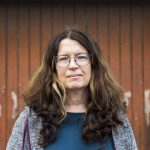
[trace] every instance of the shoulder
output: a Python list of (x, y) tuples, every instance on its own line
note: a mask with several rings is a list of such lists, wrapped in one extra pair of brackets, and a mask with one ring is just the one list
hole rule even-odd
[(119, 114), (119, 116), (123, 123), (123, 126), (119, 126), (112, 131), (113, 135), (114, 142), (117, 150), (124, 150), (121, 148), (123, 148), (127, 149), (126, 148), (130, 150), (137, 150), (137, 146), (134, 135), (133, 130), (127, 116), (124, 112), (120, 111)]
[(29, 128), (31, 131), (36, 128), (37, 130), (37, 128), (41, 128), (41, 122), (42, 122), (40, 117), (38, 117), (34, 111), (29, 107), (25, 107), (25, 108), (20, 114), (20, 115), (16, 121), (16, 126), (18, 126), (22, 128), (24, 128), (24, 125), (27, 118), (28, 118), (29, 124)]
[(128, 127), (130, 124), (127, 116), (125, 112), (121, 111), (119, 111), (119, 117), (123, 123), (123, 124), (124, 127)]
[[(35, 127), (39, 127), (40, 121), (40, 120), (35, 114), (29, 107), (25, 107), (25, 108), (20, 114), (16, 121), (12, 130), (12, 132), (9, 138), (6, 149), (9, 150), (16, 150), (20, 149), (22, 143), (24, 131), (24, 128), (25, 122), (28, 116), (29, 123), (29, 126), (31, 135), (35, 135), (35, 133), (36, 131), (33, 132), (32, 128), (33, 129), (35, 130)], [(32, 143), (32, 138), (31, 141)], [(36, 122), (36, 126), (35, 124)]]
[(20, 114), (15, 123), (14, 127), (18, 126), (23, 127), (27, 118), (28, 118), (29, 122), (31, 122), (31, 123), (35, 121), (36, 120), (40, 120), (38, 118), (32, 109), (29, 108), (31, 107), (26, 106), (22, 112)]
[(21, 131), (23, 131), (23, 125), (24, 127), (25, 121), (29, 113), (29, 108), (28, 107), (24, 107), (26, 108), (21, 112), (14, 125), (13, 131), (18, 130), (18, 128), (22, 129)]
[(25, 121), (29, 111), (28, 110), (27, 108), (23, 110), (20, 114), (16, 121), (12, 130), (12, 132), (9, 138), (6, 149), (9, 150), (13, 149), (16, 150), (20, 148), (21, 148), (23, 134)]

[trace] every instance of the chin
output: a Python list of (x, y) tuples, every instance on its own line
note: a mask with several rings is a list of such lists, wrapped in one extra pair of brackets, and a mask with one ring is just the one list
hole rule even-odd
[(73, 90), (85, 88), (84, 86), (78, 85), (80, 86), (74, 85), (70, 86), (67, 86), (66, 89), (71, 90)]
[(68, 87), (66, 89), (71, 90), (80, 89), (84, 87)]

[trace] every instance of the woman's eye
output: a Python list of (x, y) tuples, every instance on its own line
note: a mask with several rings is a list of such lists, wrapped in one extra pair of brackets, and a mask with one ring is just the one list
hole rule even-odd
[(88, 59), (88, 57), (86, 56), (77, 56), (77, 59)]
[(59, 57), (57, 61), (61, 61), (68, 60), (68, 57), (60, 57), (60, 59)]

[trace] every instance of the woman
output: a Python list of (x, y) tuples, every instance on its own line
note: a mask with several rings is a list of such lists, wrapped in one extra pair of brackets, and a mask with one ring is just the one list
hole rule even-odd
[(36, 149), (41, 150), (98, 150), (102, 149), (107, 150), (136, 150), (137, 148), (134, 136), (129, 122), (125, 114), (125, 107), (123, 103), (123, 92), (120, 86), (113, 78), (102, 56), (100, 48), (89, 35), (84, 32), (74, 28), (67, 28), (52, 39), (48, 48), (43, 57), (41, 65), (36, 73), (33, 77), (29, 85), (23, 95), (27, 107), (20, 115), (15, 124), (7, 145), (7, 150), (17, 150), (22, 148), (24, 129), (26, 118), (28, 118), (29, 123), (30, 144), (27, 136), (25, 139), (24, 144), (25, 149), (29, 149), (30, 145), (32, 150)]

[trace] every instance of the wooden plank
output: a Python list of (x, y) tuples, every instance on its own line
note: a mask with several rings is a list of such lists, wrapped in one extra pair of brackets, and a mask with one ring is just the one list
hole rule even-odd
[(120, 77), (120, 53), (119, 49), (121, 48), (119, 46), (120, 42), (119, 44), (120, 36), (120, 30), (119, 23), (120, 25), (119, 16), (119, 7), (114, 5), (113, 6), (109, 6), (109, 15), (108, 13), (109, 17), (109, 53), (108, 57), (110, 65), (110, 67), (112, 70), (114, 74), (115, 79), (118, 81), (119, 81)]
[(30, 50), (30, 76), (32, 76), (32, 75), (36, 70), (39, 67), (40, 63), (40, 57), (41, 51), (40, 53), (41, 46), (40, 44), (41, 40), (40, 35), (41, 37), (40, 24), (40, 7), (41, 6), (37, 5), (32, 6), (31, 4), (30, 9), (30, 28), (29, 26), (30, 30), (30, 48), (29, 46)]
[(121, 71), (120, 78), (120, 82), (123, 87), (125, 91), (125, 100), (128, 106), (128, 117), (130, 121), (131, 125), (132, 123), (132, 103), (133, 99), (130, 97), (132, 97), (131, 88), (131, 29), (131, 23), (130, 19), (131, 11), (129, 6), (123, 6), (122, 5), (120, 14), (121, 13), (120, 29), (121, 35), (120, 40), (120, 57), (121, 61), (120, 66)]
[(133, 124), (135, 136), (140, 150), (144, 150), (145, 141), (144, 136), (145, 138), (144, 129), (144, 118), (143, 93), (143, 81), (142, 70), (143, 72), (142, 63), (142, 23), (142, 15), (140, 6), (135, 6), (133, 7), (132, 8), (132, 90), (133, 108)]
[(6, 40), (5, 42), (6, 38), (6, 8), (4, 6), (0, 6), (0, 150), (1, 150), (5, 149), (6, 139), (6, 114), (7, 116), (6, 109), (7, 102), (6, 97), (6, 66), (7, 68), (6, 59)]
[[(87, 28), (94, 37), (98, 37), (98, 41), (104, 53), (105, 58), (109, 58), (112, 70), (116, 76), (116, 72), (119, 80), (120, 78), (120, 84), (124, 87), (126, 92), (131, 91), (133, 95), (129, 101), (128, 115), (133, 127), (137, 142), (140, 150), (148, 150), (150, 147), (150, 127), (148, 122), (149, 118), (149, 108), (150, 94), (149, 96), (150, 82), (149, 78), (150, 74), (150, 48), (149, 44), (150, 38), (150, 11), (149, 6), (144, 6), (144, 19), (142, 16), (141, 8), (133, 6), (132, 14), (130, 14), (130, 7), (121, 7), (121, 12), (119, 12), (119, 8), (115, 6), (110, 6), (109, 13), (107, 12), (108, 6), (99, 6), (97, 11), (93, 6), (88, 6), (87, 12), (86, 14), (85, 6), (79, 5), (75, 5), (75, 13), (72, 9), (63, 11), (63, 7), (61, 5), (57, 6), (48, 6), (43, 5), (40, 12), (40, 6), (30, 6), (30, 12), (28, 12), (28, 8), (24, 5), (19, 7), (19, 15), (18, 13), (17, 6), (8, 6), (6, 14), (5, 13), (5, 8), (0, 5), (0, 64), (1, 62), (0, 71), (0, 105), (2, 106), (0, 119), (0, 149), (5, 149), (5, 145), (12, 130), (12, 127), (17, 116), (24, 106), (20, 97), (20, 96), (25, 84), (29, 77), (29, 70), (32, 72), (39, 66), (41, 50), (45, 49), (51, 36), (51, 32), (55, 33), (60, 30), (64, 22), (71, 22), (73, 21), (82, 28)], [(67, 13), (72, 12), (74, 17), (70, 19), (71, 15), (67, 20)], [(15, 100), (17, 100), (18, 105), (17, 109), (13, 109)], [(13, 110), (17, 112), (14, 119), (12, 118)], [(143, 30), (142, 27), (142, 20), (143, 22)], [(133, 27), (130, 29), (130, 24)], [(64, 8), (70, 8), (65, 6), (64, 6)]]
[(7, 29), (7, 48), (6, 53), (7, 51), (7, 138), (8, 138), (12, 130), (12, 128), (14, 124), (15, 119), (17, 118), (18, 112), (18, 99), (17, 82), (18, 79), (17, 68), (18, 59), (17, 54), (17, 7), (12, 5), (11, 5), (7, 7), (7, 25), (6, 23)]
[(87, 26), (87, 30), (90, 35), (92, 36), (95, 41), (97, 41), (97, 25), (98, 27), (97, 22), (97, 7), (94, 5), (88, 5), (86, 9), (87, 9), (87, 15), (86, 13), (87, 19), (86, 17), (87, 21), (86, 20), (87, 25), (85, 26)]
[(144, 79), (144, 107), (145, 117), (144, 117), (146, 121), (145, 129), (146, 135), (144, 139), (145, 141), (145, 150), (149, 150), (150, 148), (150, 78), (149, 80), (150, 76), (150, 43), (149, 45), (150, 41), (150, 8), (149, 6), (145, 6), (144, 8), (143, 21), (143, 49), (144, 47), (143, 52), (143, 57), (144, 57), (143, 61), (144, 61), (143, 65), (144, 71), (143, 69)]
[(62, 5), (54, 5), (52, 9), (52, 35), (54, 35), (60, 31), (62, 29), (63, 25), (63, 9)]
[(85, 10), (85, 6), (83, 5), (76, 5), (75, 8), (75, 25), (78, 26), (83, 30), (85, 30), (86, 26), (86, 21)]
[(75, 20), (75, 14), (74, 9), (74, 5), (64, 5), (63, 10), (63, 22), (64, 26), (74, 26)]
[(29, 10), (27, 6), (21, 5), (19, 6), (18, 27), (18, 48), (18, 57), (19, 55), (18, 62), (18, 85), (19, 89), (18, 93), (19, 97), (19, 111), (21, 112), (23, 110), (24, 106), (24, 101), (22, 97), (22, 93), (29, 78), (29, 12), (28, 12)]
[(108, 62), (108, 7), (104, 6), (99, 6), (98, 9), (98, 32), (97, 30), (98, 34), (98, 42), (105, 58)]
[(51, 38), (52, 32), (52, 6), (46, 5), (48, 6), (42, 5), (41, 10), (41, 48), (42, 52), (41, 53), (46, 49), (48, 45)]

